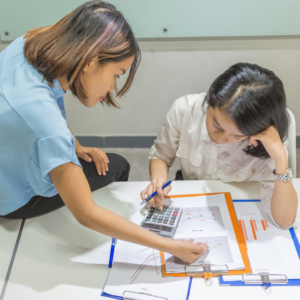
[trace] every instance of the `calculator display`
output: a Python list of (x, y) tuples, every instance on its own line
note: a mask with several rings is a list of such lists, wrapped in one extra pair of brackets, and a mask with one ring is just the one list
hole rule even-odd
[(145, 223), (147, 224), (143, 224), (143, 227), (149, 229), (161, 230), (163, 231), (170, 232), (174, 229), (171, 227), (163, 226), (161, 225), (149, 224)]

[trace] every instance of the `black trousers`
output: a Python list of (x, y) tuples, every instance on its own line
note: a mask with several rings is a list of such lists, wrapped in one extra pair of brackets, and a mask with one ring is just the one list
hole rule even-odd
[(182, 180), (184, 180), (182, 173), (182, 170), (181, 169), (177, 171), (175, 177), (175, 181)]
[[(108, 165), (109, 170), (106, 174), (106, 176), (98, 175), (94, 162), (87, 162), (81, 159), (79, 159), (82, 166), (85, 175), (92, 191), (97, 190), (113, 182), (118, 181), (128, 181), (130, 166), (126, 159), (119, 155), (110, 153), (106, 153), (110, 162)], [(51, 197), (36, 196), (32, 197), (28, 203), (17, 210), (6, 215), (1, 217), (12, 219), (19, 219), (35, 217), (55, 210), (65, 205), (61, 198), (59, 194)]]

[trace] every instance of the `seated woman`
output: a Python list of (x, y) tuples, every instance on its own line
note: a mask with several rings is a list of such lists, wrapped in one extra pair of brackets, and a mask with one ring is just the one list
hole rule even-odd
[(162, 191), (162, 186), (167, 179), (169, 167), (177, 156), (181, 166), (181, 172), (177, 172), (177, 180), (182, 176), (184, 180), (219, 180), (226, 182), (261, 181), (261, 199), (267, 214), (276, 225), (282, 228), (287, 228), (300, 219), (297, 213), (298, 199), (291, 180), (292, 174), (288, 164), (288, 155), (286, 150), (289, 119), (286, 109), (286, 99), (283, 84), (279, 78), (271, 71), (254, 64), (239, 63), (229, 68), (214, 81), (206, 93), (184, 96), (175, 101), (168, 113), (165, 121), (149, 154), (150, 164), (151, 184), (141, 192), (142, 199), (157, 190), (158, 194), (151, 202), (152, 206), (162, 206), (161, 200), (170, 192), (171, 186)]

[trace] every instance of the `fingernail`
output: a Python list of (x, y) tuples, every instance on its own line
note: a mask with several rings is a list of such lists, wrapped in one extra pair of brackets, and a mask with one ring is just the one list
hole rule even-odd
[(106, 171), (108, 171), (108, 168), (106, 168)]
[(98, 172), (99, 175), (101, 175), (101, 172)]
[(161, 206), (158, 208), (161, 210), (164, 208)]

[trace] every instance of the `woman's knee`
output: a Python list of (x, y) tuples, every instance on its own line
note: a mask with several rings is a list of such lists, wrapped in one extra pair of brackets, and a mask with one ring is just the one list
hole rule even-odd
[(111, 168), (109, 167), (112, 167), (112, 169), (115, 169), (120, 172), (127, 175), (128, 177), (130, 170), (130, 165), (128, 161), (122, 156), (114, 153), (107, 153), (108, 158), (110, 163), (109, 164), (108, 166), (110, 171)]

